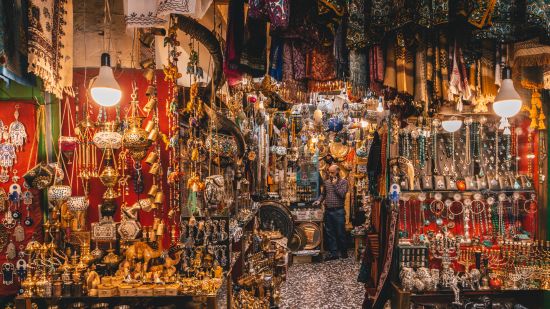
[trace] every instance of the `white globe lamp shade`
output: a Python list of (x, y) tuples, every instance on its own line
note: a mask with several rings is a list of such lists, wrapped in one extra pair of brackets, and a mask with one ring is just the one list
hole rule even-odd
[(122, 97), (122, 93), (119, 85), (114, 76), (112, 68), (110, 66), (110, 57), (108, 53), (103, 53), (101, 56), (101, 68), (100, 66), (99, 74), (93, 84), (90, 91), (93, 100), (98, 104), (102, 106), (108, 107), (113, 106), (119, 103)]
[(462, 120), (454, 118), (450, 118), (452, 119), (444, 120), (441, 123), (442, 128), (447, 132), (449, 133), (453, 133), (457, 131), (461, 128), (462, 124)]
[(512, 117), (516, 115), (520, 112), (522, 105), (521, 98), (518, 93), (515, 89), (511, 77), (511, 72), (509, 68), (504, 68), (502, 84), (496, 97), (493, 104), (493, 109), (495, 114), (503, 118), (508, 118)]

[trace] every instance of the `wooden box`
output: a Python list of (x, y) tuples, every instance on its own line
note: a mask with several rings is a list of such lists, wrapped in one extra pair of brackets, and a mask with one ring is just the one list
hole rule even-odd
[(111, 297), (116, 296), (118, 291), (116, 288), (112, 287), (113, 288), (99, 288), (98, 291), (98, 297)]
[(142, 286), (137, 288), (137, 296), (153, 296), (153, 287), (151, 286)]
[(162, 286), (158, 286), (153, 288), (153, 295), (156, 296), (162, 296), (166, 295), (166, 287)]

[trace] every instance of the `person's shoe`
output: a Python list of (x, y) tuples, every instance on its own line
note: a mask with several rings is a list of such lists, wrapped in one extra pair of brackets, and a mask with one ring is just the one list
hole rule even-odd
[(340, 258), (343, 259), (347, 259), (348, 257), (348, 255), (347, 251), (345, 251), (341, 253)]
[(329, 255), (325, 256), (324, 261), (338, 260), (337, 259), (339, 258), (338, 255), (331, 254), (327, 254)]

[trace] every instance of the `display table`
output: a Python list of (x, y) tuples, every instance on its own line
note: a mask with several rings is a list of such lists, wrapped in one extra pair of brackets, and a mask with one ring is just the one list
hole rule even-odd
[[(467, 299), (475, 300), (486, 295), (494, 301), (512, 301), (515, 303), (520, 304), (530, 309), (544, 308), (544, 295), (549, 291), (539, 290), (461, 290), (460, 295), (461, 302)], [(391, 283), (393, 291), (391, 303), (393, 309), (400, 309), (411, 308), (411, 305), (421, 306), (424, 305), (437, 305), (441, 308), (446, 308), (440, 306), (445, 305), (450, 306), (454, 299), (454, 295), (451, 290), (447, 290), (428, 292), (417, 293), (413, 292), (407, 292), (403, 290), (394, 282)]]
[(209, 297), (199, 296), (195, 297), (181, 295), (183, 296), (152, 296), (146, 297), (140, 296), (130, 297), (126, 296), (104, 297), (92, 297), (88, 296), (76, 297), (45, 298), (39, 297), (25, 298), (19, 295), (15, 301), (15, 305), (16, 309), (34, 309), (33, 304), (37, 304), (40, 309), (53, 305), (58, 306), (57, 308), (71, 308), (70, 305), (77, 303), (84, 303), (87, 308), (91, 308), (93, 304), (105, 303), (109, 305), (109, 308), (113, 308), (118, 305), (128, 305), (132, 308), (146, 308), (153, 306), (156, 308), (164, 306), (174, 305), (178, 308), (184, 308), (192, 304), (200, 304), (200, 308), (214, 309), (218, 308), (218, 303), (215, 296), (207, 296)]

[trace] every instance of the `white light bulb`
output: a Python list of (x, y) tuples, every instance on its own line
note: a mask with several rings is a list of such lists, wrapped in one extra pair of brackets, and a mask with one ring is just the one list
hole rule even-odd
[(521, 98), (518, 93), (515, 89), (511, 77), (511, 72), (509, 68), (505, 68), (503, 71), (503, 77), (502, 84), (494, 101), (493, 105), (493, 109), (496, 114), (501, 117), (509, 118), (514, 116), (520, 112), (522, 105)]
[(361, 120), (360, 124), (362, 128), (367, 128), (369, 124), (368, 121), (364, 120)]
[(103, 53), (101, 57), (101, 65), (98, 76), (96, 78), (91, 88), (90, 93), (94, 101), (98, 104), (102, 106), (108, 107), (113, 106), (119, 103), (122, 97), (122, 93), (119, 85), (114, 76), (112, 68), (110, 66), (110, 59), (109, 54)]

